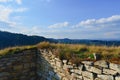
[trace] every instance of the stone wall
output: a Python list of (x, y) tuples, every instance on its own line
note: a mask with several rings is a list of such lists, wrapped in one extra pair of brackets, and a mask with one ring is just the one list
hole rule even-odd
[(44, 50), (40, 50), (40, 52), (37, 56), (37, 68), (38, 80), (120, 80), (120, 65), (106, 62), (107, 61), (102, 60), (94, 62), (92, 61), (81, 61), (81, 62), (78, 66), (74, 64), (72, 64), (66, 60), (62, 60), (62, 61), (57, 58), (53, 55), (51, 51)]
[(66, 61), (68, 60), (61, 60), (55, 57), (55, 55), (53, 55), (52, 51), (48, 50), (43, 50), (31, 49), (29, 50), (25, 50), (15, 54), (8, 55), (4, 57), (0, 58), (0, 80), (120, 80), (120, 65), (112, 63), (109, 63), (103, 60), (97, 61), (96, 62), (90, 61), (80, 61), (82, 62), (78, 65), (72, 64), (73, 63)]
[(19, 52), (15, 54), (7, 55), (1, 58), (0, 59), (0, 80), (36, 80), (36, 55), (37, 49), (32, 49), (30, 50), (26, 50)]

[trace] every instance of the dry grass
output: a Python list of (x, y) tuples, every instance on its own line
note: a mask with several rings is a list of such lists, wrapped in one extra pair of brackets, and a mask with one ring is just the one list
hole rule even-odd
[(94, 60), (94, 58), (93, 53), (97, 53), (101, 55), (101, 59), (103, 59), (111, 62), (120, 63), (120, 46), (118, 47), (113, 46), (109, 47), (105, 46), (93, 46), (95, 45), (91, 46), (86, 45), (70, 44), (59, 44), (58, 42), (58, 44), (46, 42), (43, 42), (37, 45), (39, 47), (37, 48), (46, 49), (44, 48), (50, 49), (54, 49), (54, 54), (61, 59), (66, 59), (71, 61), (75, 63), (75, 62), (78, 63), (78, 61), (85, 60)]
[(0, 51), (0, 57), (7, 55), (10, 55), (24, 50), (29, 49), (35, 48), (37, 46), (19, 46), (21, 47), (17, 46), (15, 47), (6, 48), (1, 50)]

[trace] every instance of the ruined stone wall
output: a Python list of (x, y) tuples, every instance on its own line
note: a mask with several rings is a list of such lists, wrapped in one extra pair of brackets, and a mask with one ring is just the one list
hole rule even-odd
[(33, 49), (29, 50), (25, 50), (14, 54), (3, 56), (5, 57), (0, 58), (0, 80), (36, 80), (36, 55), (37, 49)]
[(51, 51), (44, 50), (40, 50), (40, 54), (39, 52), (37, 59), (38, 57), (37, 64), (37, 73), (39, 77), (39, 80), (120, 80), (120, 65), (111, 63), (109, 63), (103, 60), (94, 62), (92, 61), (83, 61), (79, 64), (81, 65), (76, 66), (75, 64), (71, 64), (71, 62), (69, 62), (66, 60), (62, 60), (62, 61), (57, 58), (53, 55)]
[(109, 63), (103, 60), (94, 62), (92, 61), (82, 61), (78, 66), (69, 62), (66, 60), (61, 60), (57, 58), (53, 54), (50, 50), (42, 50), (32, 49), (30, 50), (25, 50), (21, 52), (14, 54), (13, 54), (0, 58), (0, 80), (120, 80), (120, 65), (111, 63)]

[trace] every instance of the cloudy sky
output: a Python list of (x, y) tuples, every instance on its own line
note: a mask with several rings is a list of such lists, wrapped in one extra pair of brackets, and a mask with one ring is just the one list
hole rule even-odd
[(7, 31), (17, 33), (21, 33), (31, 35), (36, 35), (43, 36), (49, 38), (61, 38), (80, 39), (119, 39), (120, 41), (120, 0), (0, 0), (0, 30), (3, 31)]

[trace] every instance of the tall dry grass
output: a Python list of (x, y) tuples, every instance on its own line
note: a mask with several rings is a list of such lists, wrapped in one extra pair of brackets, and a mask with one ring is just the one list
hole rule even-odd
[(79, 63), (75, 60), (77, 59), (78, 61), (81, 60), (94, 60), (93, 52), (94, 53), (100, 54), (102, 58), (100, 58), (108, 61), (113, 61), (113, 62), (115, 61), (120, 62), (120, 45), (119, 47), (113, 46), (110, 47), (106, 46), (97, 46), (93, 45), (89, 46), (88, 45), (72, 44), (64, 44), (56, 43), (58, 44), (46, 42), (43, 42), (37, 45), (39, 49), (40, 47), (41, 49), (45, 48), (50, 49), (55, 49), (54, 54), (61, 59), (73, 60), (71, 61)]

